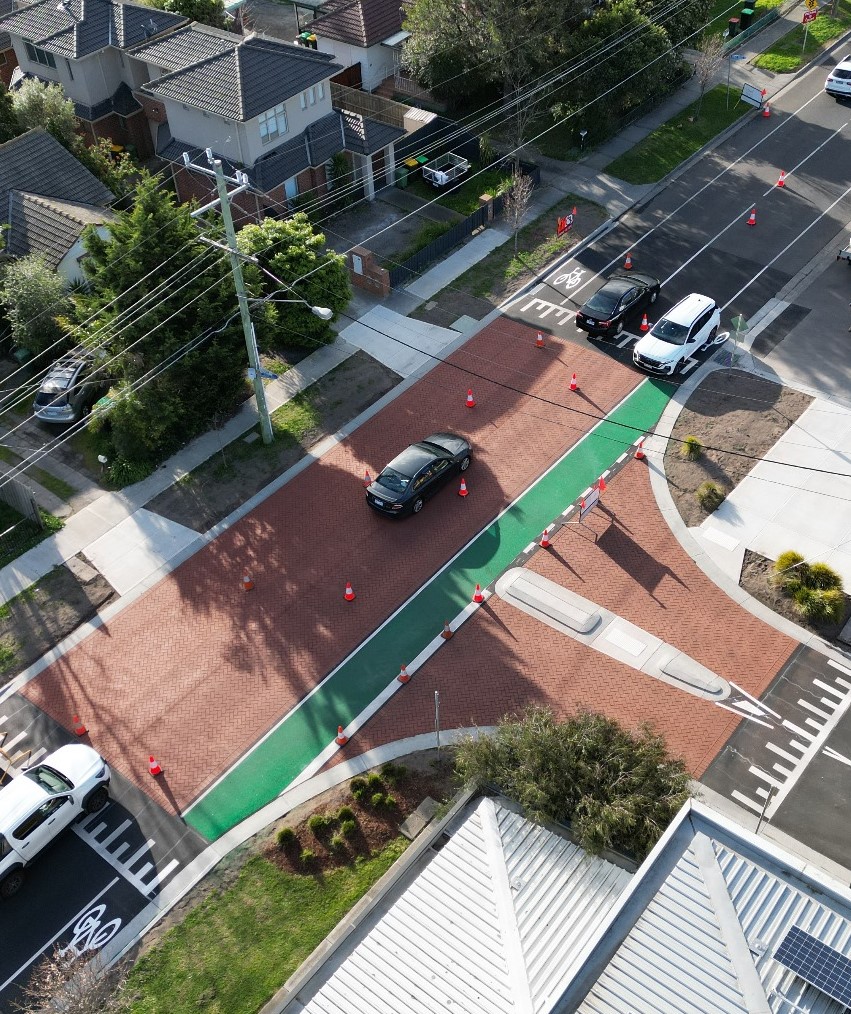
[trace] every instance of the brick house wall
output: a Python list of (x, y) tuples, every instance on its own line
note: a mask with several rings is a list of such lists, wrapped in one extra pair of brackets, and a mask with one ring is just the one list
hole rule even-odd
[(122, 146), (133, 145), (139, 158), (143, 160), (154, 156), (154, 147), (146, 117), (142, 110), (128, 117), (121, 117), (113, 113), (94, 122), (83, 120), (79, 121), (82, 135), (91, 144), (104, 137), (110, 138), (114, 143)]
[(4, 86), (9, 87), (12, 75), (18, 64), (17, 57), (13, 48), (9, 48), (0, 52), (0, 80)]
[[(215, 183), (211, 178), (178, 165), (172, 164), (171, 168), (178, 200), (185, 203), (194, 199), (203, 205), (214, 199), (217, 195)], [(231, 206), (234, 222), (237, 228), (252, 223), (257, 223), (264, 217), (260, 198), (254, 194), (248, 192), (236, 195), (231, 202)]]

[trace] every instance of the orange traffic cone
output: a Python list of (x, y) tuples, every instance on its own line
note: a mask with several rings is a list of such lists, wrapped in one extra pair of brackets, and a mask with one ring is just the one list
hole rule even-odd
[(538, 331), (535, 344), (537, 348), (544, 348), (545, 346), (544, 338), (542, 334)]
[(462, 476), (460, 487), (458, 493), (459, 496), (464, 497), (468, 496), (468, 492), (465, 480)]
[(448, 640), (452, 637), (454, 632), (450, 629), (449, 621), (447, 618), (444, 622), (443, 632), (441, 632), (441, 636), (444, 640)]
[(631, 256), (631, 252), (628, 252), (625, 259), (624, 268), (626, 270), (631, 270), (633, 266)]
[(643, 436), (638, 442), (636, 449), (634, 453), (634, 458), (638, 460), (643, 460), (646, 456), (643, 449), (644, 441)]
[(348, 737), (344, 735), (343, 729), (343, 725), (338, 725), (338, 729), (337, 734), (335, 741), (337, 745), (344, 746), (348, 741)]
[(355, 598), (355, 594), (351, 582), (347, 581), (346, 584), (344, 597), (346, 601), (353, 601)]
[(598, 481), (597, 486), (601, 494), (607, 489), (607, 484), (605, 479), (602, 475)]
[(153, 755), (149, 755), (149, 772), (151, 776), (157, 776), (162, 774), (162, 769), (158, 762), (155, 759)]
[(88, 731), (85, 725), (81, 721), (77, 715), (73, 715), (73, 721), (74, 731), (77, 736), (81, 737), (87, 735)]
[(649, 325), (647, 313), (645, 312), (642, 317), (640, 328), (641, 332), (647, 332), (649, 329)]
[(466, 408), (474, 408), (476, 403), (473, 397), (472, 389), (468, 389), (466, 399)]
[(747, 223), (748, 226), (756, 226), (756, 213), (755, 208), (751, 210)]
[(548, 529), (545, 529), (542, 534), (539, 544), (541, 548), (549, 548), (551, 544), (548, 533)]
[(400, 672), (397, 676), (398, 682), (405, 684), (409, 682), (411, 678), (407, 671), (406, 666), (402, 664)]
[(781, 170), (779, 178), (776, 185), (779, 189), (785, 187), (786, 176), (786, 172)]
[(570, 391), (574, 392), (578, 390), (577, 376), (575, 372), (573, 372), (569, 387)]
[(372, 479), (368, 470), (365, 470), (364, 475), (363, 482), (363, 486), (368, 487), (372, 483)]
[(244, 591), (248, 591), (253, 589), (254, 583), (247, 571), (244, 571), (242, 579), (242, 586)]
[(481, 587), (478, 582), (475, 587), (474, 593), (472, 599), (473, 603), (480, 603), (484, 602), (484, 596)]
[(763, 118), (770, 118), (770, 105), (766, 102), (764, 107), (762, 113)]

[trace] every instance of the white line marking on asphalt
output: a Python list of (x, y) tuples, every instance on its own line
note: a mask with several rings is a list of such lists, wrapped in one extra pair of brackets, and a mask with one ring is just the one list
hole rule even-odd
[(152, 880), (148, 881), (147, 885), (149, 893), (156, 887), (179, 865), (179, 860), (173, 859), (161, 870), (157, 874)]
[(752, 809), (758, 814), (762, 812), (762, 806), (737, 790), (734, 789), (731, 794), (732, 797)]
[(784, 719), (782, 723), (784, 727), (797, 734), (802, 736), (806, 739), (812, 741), (815, 737), (807, 731), (792, 723)]
[(766, 748), (794, 764), (798, 762), (800, 758), (798, 758), (770, 742), (766, 742)]
[[(847, 121), (843, 125), (827, 137), (827, 139), (820, 144), (808, 154), (796, 165), (785, 173), (785, 179), (787, 180), (803, 165), (816, 154), (846, 128), (851, 121)], [(767, 196), (778, 187), (776, 183), (763, 193), (763, 197)]]
[(808, 748), (808, 747), (802, 744), (795, 740), (791, 740), (789, 745), (794, 748), (798, 750), (803, 754), (805, 754)]
[(844, 696), (844, 693), (836, 689), (837, 688), (818, 679), (813, 679), (813, 685), (826, 692), (834, 695), (841, 701)]
[(828, 757), (838, 761), (850, 767), (851, 767), (851, 759), (842, 754), (830, 747), (825, 747), (822, 752)]
[(532, 552), (536, 545), (537, 544), (533, 541), (525, 547), (521, 554), (522, 555), (527, 555)]
[[(752, 774), (778, 789), (784, 784), (760, 768), (754, 765), (751, 765), (748, 770)], [(761, 790), (757, 789), (757, 793)]]
[(616, 463), (618, 464), (622, 464), (627, 457), (627, 453), (623, 453), (616, 459)]
[[(851, 678), (851, 669), (848, 668), (832, 659), (828, 659), (828, 665), (839, 670), (843, 672)], [(851, 689), (851, 684), (847, 684), (841, 681), (845, 685)]]
[(637, 340), (636, 337), (628, 333), (617, 345), (618, 348), (623, 348), (632, 342)]
[(766, 800), (769, 798), (769, 791), (761, 787), (756, 787), (756, 793), (761, 799)]
[(805, 720), (805, 724), (809, 725), (815, 728), (820, 733), (824, 726), (824, 722), (819, 722), (811, 718), (807, 717)]
[(684, 375), (699, 365), (699, 361), (695, 359), (689, 359), (680, 369), (680, 374)]
[(4, 990), (63, 934), (69, 927), (83, 916), (90, 908), (96, 902), (117, 883), (119, 878), (116, 877), (91, 899), (85, 903), (78, 913), (71, 918), (53, 937), (28, 960), (23, 964), (4, 982), (0, 986), (0, 994)]
[(129, 868), (144, 855), (150, 851), (152, 846), (155, 844), (155, 840), (149, 839), (129, 858), (125, 861), (125, 865)]
[(777, 763), (772, 764), (772, 769), (777, 771), (785, 777), (788, 777), (792, 775), (792, 770), (784, 767)]
[[(798, 704), (801, 707), (820, 717), (825, 720), (827, 720), (831, 717), (829, 713), (823, 711), (804, 699), (799, 699)], [(812, 724), (812, 720), (808, 718), (806, 721)]]
[(105, 848), (108, 846), (128, 828), (131, 826), (131, 820), (127, 819), (121, 824), (102, 842), (97, 843), (101, 846)]

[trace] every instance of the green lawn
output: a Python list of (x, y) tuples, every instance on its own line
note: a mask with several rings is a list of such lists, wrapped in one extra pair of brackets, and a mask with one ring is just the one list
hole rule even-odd
[(651, 133), (646, 139), (616, 159), (606, 167), (606, 172), (629, 183), (638, 184), (654, 183), (660, 180), (719, 133), (753, 108), (739, 102), (739, 89), (719, 85), (705, 94), (699, 116), (697, 112), (699, 102), (695, 103)]
[(39, 526), (34, 522), (26, 519), (6, 503), (0, 501), (0, 533), (4, 534), (0, 542), (0, 566), (6, 565), (51, 535), (61, 530), (64, 524), (60, 519), (42, 510), (38, 510), (44, 527)]
[[(455, 189), (448, 191), (444, 188), (436, 188), (424, 179), (419, 171), (409, 176), (408, 189), (421, 199), (430, 201), (439, 196), (438, 203), (467, 217), (479, 208), (479, 196), (485, 193), (495, 196), (507, 189), (511, 182), (511, 172), (504, 169), (487, 169), (482, 172), (477, 172), (481, 167), (474, 163), (464, 181)], [(474, 176), (470, 174), (479, 173)]]
[(407, 841), (399, 837), (376, 855), (314, 877), (283, 872), (263, 857), (254, 857), (245, 866), (235, 884), (223, 893), (215, 892), (164, 937), (161, 943), (137, 963), (128, 980), (131, 1013), (139, 1014), (255, 1014), (404, 851)]
[[(30, 465), (21, 480), (25, 485), (27, 475), (40, 485), (51, 492), (63, 501), (67, 501), (75, 491), (74, 487), (38, 466)], [(12, 465), (18, 465), (22, 461), (22, 457), (7, 447), (0, 445), (0, 460)]]
[(453, 227), (454, 222), (440, 222), (428, 220), (421, 227), (411, 241), (402, 249), (396, 252), (391, 256), (380, 259), (381, 266), (389, 269), (397, 264), (402, 263), (448, 231)]
[(754, 59), (753, 64), (761, 69), (774, 73), (792, 73), (808, 62), (816, 54), (834, 40), (845, 33), (851, 25), (851, 0), (841, 0), (837, 5), (835, 18), (822, 13), (809, 24), (805, 45), (805, 28), (801, 23), (781, 38), (771, 47)]

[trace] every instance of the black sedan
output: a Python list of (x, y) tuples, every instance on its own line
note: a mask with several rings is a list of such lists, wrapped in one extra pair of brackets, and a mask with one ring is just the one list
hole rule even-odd
[(624, 328), (625, 319), (655, 303), (660, 291), (661, 282), (655, 277), (630, 271), (617, 273), (611, 276), (577, 312), (575, 322), (577, 327), (587, 332), (590, 338), (619, 334)]
[(377, 512), (390, 516), (400, 516), (411, 513), (419, 513), (427, 499), (439, 490), (446, 480), (457, 473), (466, 471), (471, 461), (471, 446), (463, 437), (449, 433), (435, 433), (408, 447), (390, 462), (366, 489), (366, 501)]

